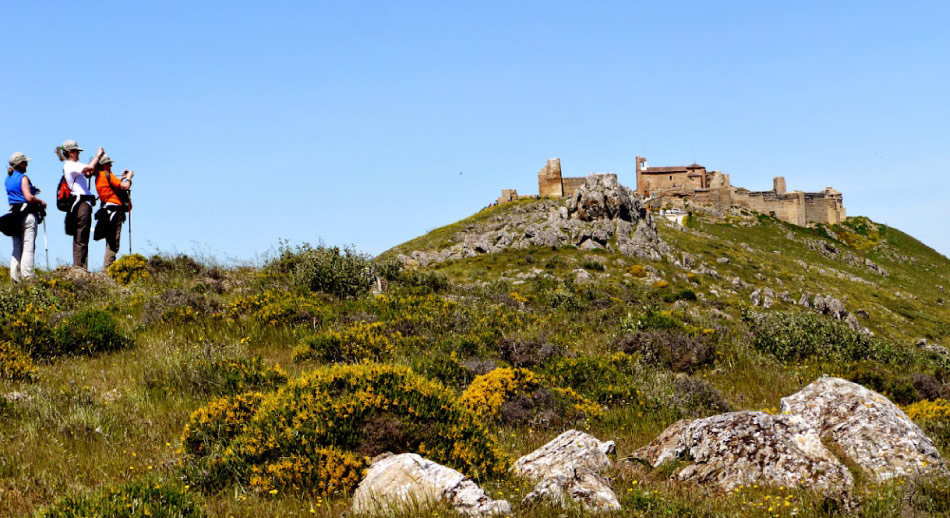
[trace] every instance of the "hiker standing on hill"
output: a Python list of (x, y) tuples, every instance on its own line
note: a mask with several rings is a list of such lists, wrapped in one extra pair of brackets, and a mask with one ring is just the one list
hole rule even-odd
[(131, 211), (131, 204), (129, 192), (134, 171), (125, 170), (119, 179), (112, 172), (113, 159), (104, 153), (99, 159), (96, 174), (95, 184), (100, 201), (100, 208), (95, 215), (97, 222), (94, 233), (94, 240), (106, 239), (106, 244), (103, 267), (106, 271), (114, 261), (119, 250), (122, 225), (126, 218), (126, 212)]
[(13, 237), (13, 248), (10, 266), (10, 277), (15, 283), (33, 277), (35, 249), (35, 240), (38, 226), (45, 215), (46, 203), (35, 196), (39, 191), (32, 184), (26, 175), (27, 165), (31, 159), (18, 151), (12, 155), (9, 161), (8, 174), (5, 184), (10, 210), (5, 216), (4, 232)]
[(94, 173), (100, 158), (104, 153), (103, 148), (99, 148), (94, 158), (87, 164), (79, 162), (79, 154), (83, 151), (75, 140), (68, 140), (56, 149), (57, 156), (64, 162), (63, 169), (65, 179), (75, 200), (66, 218), (66, 233), (73, 236), (73, 266), (87, 269), (88, 249), (92, 216), (92, 208), (96, 198), (89, 189), (88, 178)]

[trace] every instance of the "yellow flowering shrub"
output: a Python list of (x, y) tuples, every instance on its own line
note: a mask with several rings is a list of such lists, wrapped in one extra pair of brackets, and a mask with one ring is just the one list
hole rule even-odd
[(516, 396), (531, 394), (542, 386), (540, 382), (532, 372), (522, 368), (496, 368), (486, 374), (476, 377), (462, 395), (460, 399), (461, 403), (481, 417), (494, 418), (499, 415), (503, 404)]
[(378, 423), (385, 422), (396, 441), (387, 441), (388, 447), (396, 453), (414, 452), (478, 478), (504, 474), (508, 462), (478, 416), (457, 402), (442, 385), (423, 378), (405, 367), (365, 363), (352, 365), (335, 365), (319, 369), (292, 381), (277, 391), (262, 396), (255, 393), (217, 400), (192, 415), (182, 434), (185, 474), (194, 484), (213, 490), (234, 482), (268, 492), (285, 490), (324, 493), (351, 491), (361, 478), (370, 450), (381, 438)]
[(267, 290), (262, 293), (241, 295), (230, 302), (224, 312), (224, 317), (229, 321), (235, 321), (245, 317), (251, 318), (265, 325), (272, 326), (291, 324), (306, 321), (312, 321), (315, 317), (319, 320), (324, 319), (327, 309), (316, 300), (298, 294), (272, 290)]
[(416, 334), (423, 330), (431, 332), (447, 328), (460, 316), (458, 303), (434, 294), (422, 295), (402, 295), (382, 294), (373, 298), (369, 305), (368, 310), (377, 316), (381, 321), (385, 321), (391, 328), (400, 330), (405, 334)]
[(182, 434), (182, 445), (185, 451), (194, 456), (205, 456), (218, 450), (242, 430), (257, 410), (264, 396), (261, 392), (249, 392), (240, 395), (219, 398), (193, 412)]
[(362, 321), (338, 330), (330, 330), (308, 338), (294, 351), (293, 360), (297, 362), (315, 358), (331, 362), (350, 362), (368, 359), (377, 360), (389, 358), (402, 338), (401, 332), (387, 332), (386, 325), (380, 322), (368, 322)]
[(644, 266), (636, 264), (629, 267), (628, 271), (631, 275), (635, 277), (640, 278), (646, 277), (647, 272)]
[(111, 264), (107, 270), (108, 275), (120, 284), (126, 285), (141, 279), (149, 277), (148, 266), (146, 258), (140, 254), (130, 254), (121, 257)]
[(0, 379), (17, 380), (31, 380), (35, 379), (36, 369), (30, 356), (24, 353), (8, 341), (0, 341)]
[[(486, 374), (476, 377), (462, 395), (459, 401), (481, 418), (514, 422), (529, 420), (535, 412), (551, 409), (556, 417), (567, 420), (583, 417), (600, 417), (604, 412), (599, 405), (585, 398), (570, 388), (559, 388), (528, 370), (520, 368), (496, 368)], [(506, 403), (513, 403), (508, 412), (504, 412)]]
[(943, 399), (937, 399), (932, 401), (924, 400), (911, 404), (904, 409), (907, 415), (913, 420), (933, 439), (941, 446), (950, 445), (950, 401)]
[[(282, 457), (266, 464), (251, 466), (250, 486), (262, 493), (281, 488), (291, 489), (298, 494), (303, 489), (316, 494), (326, 495), (345, 492), (357, 486), (362, 479), (367, 463), (366, 459), (336, 448), (326, 448), (314, 447), (305, 454)], [(316, 471), (322, 475), (318, 477), (311, 476)]]
[(950, 422), (950, 401), (942, 399), (937, 399), (932, 401), (924, 400), (914, 403), (905, 408), (905, 412), (912, 420), (920, 422), (933, 421), (941, 421)]

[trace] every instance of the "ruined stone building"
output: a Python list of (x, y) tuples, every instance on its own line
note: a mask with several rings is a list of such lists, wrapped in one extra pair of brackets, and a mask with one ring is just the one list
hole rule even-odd
[[(546, 165), (538, 172), (539, 196), (542, 198), (559, 198), (572, 195), (581, 186), (585, 183), (586, 177), (562, 177), (560, 159), (556, 158), (547, 159)], [(497, 199), (497, 203), (504, 203), (522, 199), (534, 198), (536, 196), (528, 195), (519, 195), (515, 189), (502, 189), (502, 196)]]
[[(802, 226), (814, 223), (836, 224), (844, 221), (846, 216), (841, 193), (829, 186), (820, 192), (787, 191), (784, 177), (774, 177), (771, 191), (752, 191), (731, 185), (729, 175), (718, 171), (708, 171), (703, 165), (648, 167), (646, 158), (637, 156), (636, 161), (636, 192), (653, 208), (685, 208), (689, 205), (702, 205), (724, 210), (733, 207), (741, 207), (775, 217), (780, 220)], [(559, 198), (572, 195), (585, 183), (585, 177), (563, 177), (559, 158), (551, 158), (538, 173), (539, 197), (544, 198)], [(520, 195), (514, 189), (504, 189), (497, 203), (503, 203), (534, 197), (530, 195)]]
[(682, 208), (689, 204), (705, 205), (724, 210), (734, 206), (770, 215), (784, 221), (803, 226), (812, 223), (836, 224), (844, 221), (846, 217), (842, 194), (830, 186), (819, 192), (787, 191), (784, 177), (774, 177), (771, 191), (755, 191), (731, 186), (729, 175), (718, 171), (708, 171), (702, 165), (651, 167), (647, 166), (646, 158), (636, 157), (637, 193), (649, 202), (649, 206)]

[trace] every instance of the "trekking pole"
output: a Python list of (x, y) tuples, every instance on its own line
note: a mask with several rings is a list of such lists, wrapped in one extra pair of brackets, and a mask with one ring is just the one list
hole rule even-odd
[(129, 232), (129, 255), (132, 255), (132, 222), (131, 211), (129, 211), (128, 214), (128, 218), (129, 226), (128, 224)]
[(48, 246), (47, 231), (45, 218), (43, 219), (44, 239), (44, 245), (46, 260), (47, 272), (51, 271), (49, 265)]

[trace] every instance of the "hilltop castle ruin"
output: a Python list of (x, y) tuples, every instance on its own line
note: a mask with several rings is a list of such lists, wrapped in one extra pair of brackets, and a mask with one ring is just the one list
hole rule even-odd
[(744, 188), (731, 186), (729, 175), (718, 171), (707, 171), (705, 167), (695, 163), (688, 166), (647, 167), (646, 158), (637, 156), (636, 161), (637, 192), (653, 206), (670, 206), (681, 208), (689, 202), (724, 209), (735, 206), (770, 215), (784, 221), (802, 226), (813, 223), (836, 224), (843, 222), (846, 217), (842, 194), (830, 186), (819, 192), (787, 191), (785, 178), (780, 176), (773, 179), (773, 189), (769, 191), (750, 191)]
[[(819, 192), (787, 191), (784, 177), (774, 177), (771, 191), (751, 191), (744, 188), (731, 186), (729, 175), (718, 171), (708, 171), (703, 165), (648, 167), (646, 158), (637, 156), (636, 161), (636, 191), (650, 208), (683, 208), (691, 204), (709, 206), (723, 211), (731, 207), (740, 207), (772, 216), (783, 221), (802, 226), (815, 223), (834, 224), (843, 222), (846, 217), (842, 194), (830, 186)], [(572, 195), (585, 181), (585, 177), (563, 177), (559, 158), (552, 158), (538, 173), (539, 197), (544, 198), (559, 198)], [(505, 189), (497, 201), (501, 203), (532, 197), (520, 195), (514, 189)]]

